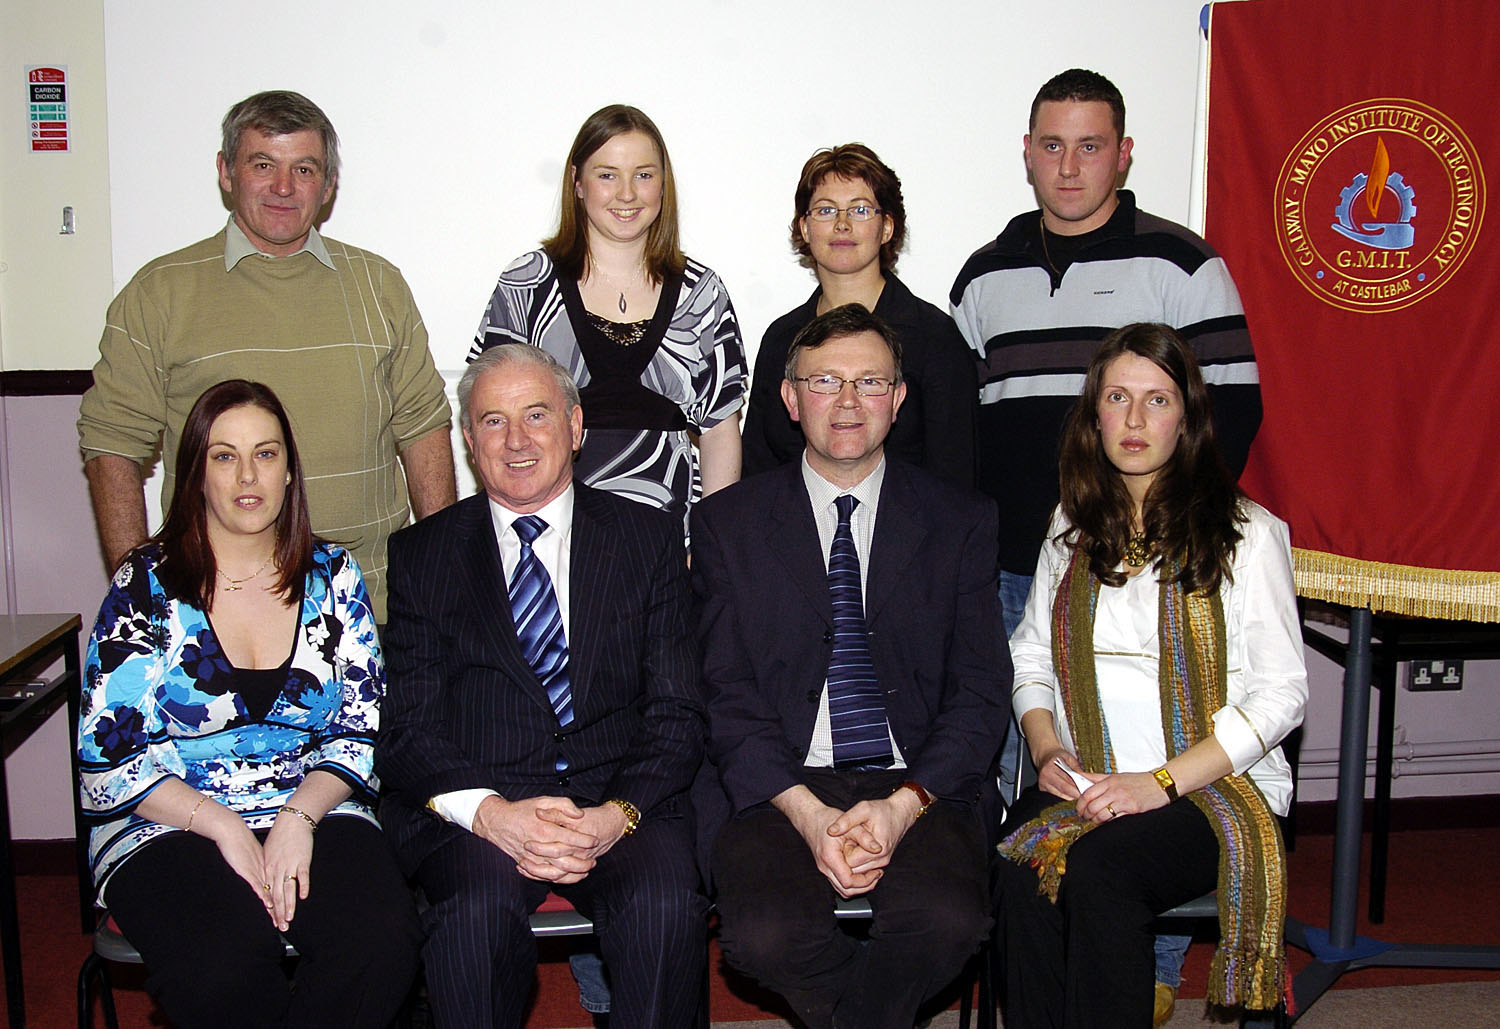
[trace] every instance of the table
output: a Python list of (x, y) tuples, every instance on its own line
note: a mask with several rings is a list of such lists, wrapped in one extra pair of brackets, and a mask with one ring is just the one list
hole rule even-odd
[(1370, 709), (1370, 691), (1374, 681), (1372, 646), (1373, 613), (1368, 607), (1349, 610), (1349, 637), (1345, 653), (1340, 730), (1339, 765), (1329, 926), (1327, 930), (1311, 927), (1288, 915), (1286, 926), (1286, 941), (1312, 953), (1315, 961), (1296, 976), (1293, 987), (1297, 1015), (1304, 1013), (1344, 972), (1367, 967), (1440, 967), (1500, 969), (1500, 946), (1392, 943), (1356, 935), (1363, 820), (1365, 771)]
[[(1500, 624), (1386, 616), (1373, 616), (1371, 650), (1372, 680), (1379, 693), (1377, 713), (1375, 776), (1371, 823), (1371, 850), (1367, 916), (1374, 925), (1384, 922), (1394, 749), (1395, 713), (1398, 691), (1398, 670), (1401, 663), (1416, 660), (1500, 659)], [(1306, 644), (1343, 667), (1347, 654), (1345, 643), (1304, 623), (1303, 633)]]
[[(56, 706), (61, 697), (69, 704), (70, 726), (77, 723), (81, 684), (79, 642), (81, 620), (78, 614), (0, 615), (0, 681), (10, 681), (20, 674), (36, 674), (61, 657), (65, 670), (23, 697), (0, 697), (0, 750), (8, 745), (13, 734), (22, 739), (29, 735)], [(18, 1027), (25, 1025), (25, 1014), (14, 864), (4, 762), (0, 759), (0, 937), (9, 1026)], [(91, 927), (89, 917), (90, 899), (80, 880), (80, 913), (85, 932)], [(77, 781), (77, 748), (69, 746), (73, 782)], [(84, 839), (75, 803), (75, 835)]]

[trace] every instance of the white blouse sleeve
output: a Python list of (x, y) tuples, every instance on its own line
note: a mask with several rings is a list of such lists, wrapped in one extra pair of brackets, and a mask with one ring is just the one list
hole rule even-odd
[(1231, 646), (1227, 705), (1213, 715), (1214, 735), (1232, 761), (1235, 773), (1241, 773), (1257, 762), (1302, 721), (1308, 690), (1299, 617), (1297, 613), (1288, 529), (1285, 523), (1251, 502), (1246, 504), (1248, 519), (1234, 563), (1234, 575), (1226, 619), (1236, 619), (1239, 625), (1226, 627), (1231, 641), (1238, 635), (1239, 647)]
[(1058, 683), (1053, 663), (1051, 625), (1054, 598), (1069, 555), (1067, 548), (1054, 540), (1066, 527), (1060, 511), (1055, 509), (1040, 553), (1032, 587), (1027, 600), (1022, 619), (1010, 641), (1014, 678), (1012, 705), (1018, 720), (1028, 711), (1040, 708), (1052, 712), (1057, 723), (1057, 697)]

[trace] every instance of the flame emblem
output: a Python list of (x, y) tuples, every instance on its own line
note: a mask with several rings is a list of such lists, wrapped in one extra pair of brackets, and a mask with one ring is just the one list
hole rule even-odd
[(1372, 221), (1376, 220), (1390, 169), (1390, 158), (1382, 137), (1377, 136), (1372, 168), (1367, 181), (1365, 192), (1365, 200)]

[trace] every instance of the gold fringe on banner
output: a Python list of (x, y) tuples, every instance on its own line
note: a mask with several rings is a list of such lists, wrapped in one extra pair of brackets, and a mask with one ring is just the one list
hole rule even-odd
[(1500, 622), (1500, 572), (1435, 569), (1363, 560), (1293, 547), (1295, 582), (1299, 595), (1355, 607), (1368, 607), (1374, 612), (1426, 618), (1489, 622)]

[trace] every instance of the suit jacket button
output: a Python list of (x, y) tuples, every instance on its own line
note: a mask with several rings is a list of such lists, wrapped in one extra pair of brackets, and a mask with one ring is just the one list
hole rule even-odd
[(558, 778), (558, 785), (565, 787), (569, 785), (570, 781), (570, 777), (566, 776), (563, 776)]
[(823, 638), (823, 642), (830, 645), (833, 641), (833, 635), (832, 631), (825, 631)]
[(808, 691), (806, 696), (807, 702), (814, 704), (819, 702), (821, 695), (821, 691), (816, 689)]

